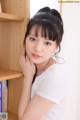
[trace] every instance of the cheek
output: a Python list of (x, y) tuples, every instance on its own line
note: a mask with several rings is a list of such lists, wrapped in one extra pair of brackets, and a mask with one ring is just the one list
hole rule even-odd
[(26, 45), (25, 43), (26, 50), (29, 50), (31, 47), (30, 43), (27, 39), (26, 41)]
[(30, 49), (30, 48), (27, 42), (26, 41), (25, 48), (27, 55), (28, 53)]
[(53, 48), (48, 49), (46, 52), (47, 55), (50, 56), (55, 52), (55, 48), (51, 47)]
[(45, 52), (45, 58), (50, 58), (52, 56), (53, 52), (54, 51), (49, 51), (49, 50)]
[(49, 58), (55, 53), (56, 49), (57, 48), (53, 48), (52, 46), (52, 48), (45, 51), (45, 58)]
[(27, 42), (25, 46), (26, 48), (27, 49), (30, 47), (28, 43)]

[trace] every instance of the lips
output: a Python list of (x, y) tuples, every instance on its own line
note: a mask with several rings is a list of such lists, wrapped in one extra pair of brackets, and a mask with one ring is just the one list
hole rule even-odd
[(32, 54), (32, 56), (36, 58), (40, 58), (41, 56), (37, 54)]

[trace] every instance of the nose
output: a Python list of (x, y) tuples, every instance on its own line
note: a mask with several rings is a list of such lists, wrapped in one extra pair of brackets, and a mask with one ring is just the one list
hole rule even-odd
[(39, 52), (42, 51), (43, 47), (43, 44), (41, 42), (37, 42), (35, 46), (35, 51)]

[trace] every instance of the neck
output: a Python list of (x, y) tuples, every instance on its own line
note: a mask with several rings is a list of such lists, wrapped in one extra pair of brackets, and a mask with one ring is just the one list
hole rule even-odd
[(54, 61), (51, 57), (50, 59), (42, 63), (38, 64), (36, 64), (37, 71), (36, 76), (40, 75), (41, 74), (50, 66), (55, 63), (56, 63), (55, 60)]
[(45, 65), (46, 67), (47, 65), (49, 61), (50, 60), (48, 60), (44, 62), (36, 65), (37, 71), (38, 72), (40, 72), (43, 68), (44, 70)]

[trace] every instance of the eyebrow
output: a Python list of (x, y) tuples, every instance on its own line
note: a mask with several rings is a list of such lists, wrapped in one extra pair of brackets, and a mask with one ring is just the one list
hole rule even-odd
[[(31, 35), (35, 37), (39, 37), (37, 35), (33, 34), (28, 33), (30, 34), (28, 35)], [(48, 38), (42, 37), (46, 39), (44, 40), (46, 40), (53, 41)]]

